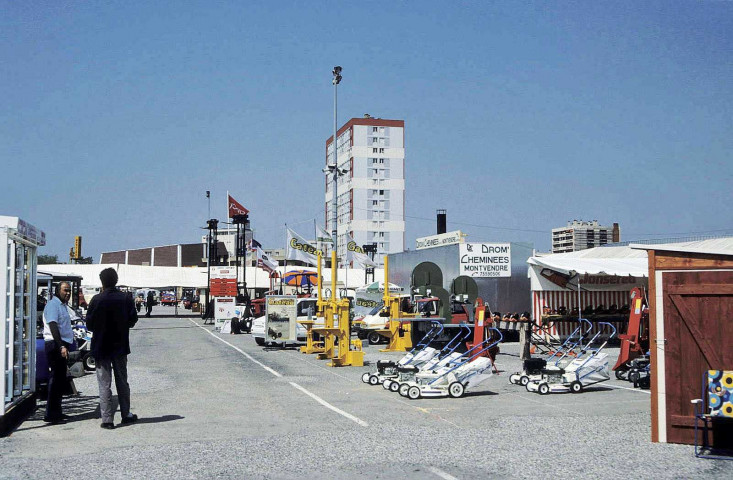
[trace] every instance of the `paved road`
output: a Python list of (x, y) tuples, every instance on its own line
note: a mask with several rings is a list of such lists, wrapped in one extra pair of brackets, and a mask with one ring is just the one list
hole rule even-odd
[[(629, 384), (614, 380), (584, 394), (539, 396), (507, 382), (508, 373), (519, 368), (516, 345), (506, 345), (496, 361), (502, 372), (462, 399), (435, 399), (412, 401), (360, 382), (360, 375), (373, 367), (333, 369), (318, 360), (291, 350), (274, 350), (257, 347), (249, 335), (219, 335), (196, 319), (143, 318), (131, 334), (130, 379), (133, 409), (141, 418), (140, 423), (107, 431), (99, 429), (96, 382), (92, 374), (76, 381), (80, 396), (66, 399), (63, 406), (75, 419), (66, 425), (50, 426), (43, 423), (41, 409), (10, 436), (0, 440), (0, 478), (67, 478), (74, 473), (102, 478), (336, 478), (400, 478), (445, 479), (541, 477), (558, 475), (571, 478), (602, 477), (701, 478), (709, 476), (732, 478), (731, 463), (696, 460), (688, 446), (650, 444), (649, 393), (629, 390)], [(379, 353), (376, 345), (366, 348), (368, 362), (400, 355)]]

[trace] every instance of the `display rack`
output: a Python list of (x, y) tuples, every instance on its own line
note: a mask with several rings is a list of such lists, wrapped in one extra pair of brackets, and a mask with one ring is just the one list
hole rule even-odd
[(0, 329), (0, 341), (3, 351), (0, 355), (0, 399), (0, 417), (4, 416), (12, 408), (32, 395), (35, 390), (35, 351), (37, 307), (37, 288), (36, 284), (37, 266), (37, 248), (45, 244), (45, 234), (33, 226), (16, 217), (0, 216), (0, 311), (2, 322)]

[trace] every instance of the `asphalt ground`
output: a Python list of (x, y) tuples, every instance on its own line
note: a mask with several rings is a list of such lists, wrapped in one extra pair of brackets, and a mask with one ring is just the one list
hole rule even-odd
[[(367, 346), (365, 358), (372, 366), (332, 368), (321, 361), (292, 349), (272, 349), (256, 346), (250, 335), (221, 335), (195, 317), (183, 318), (142, 318), (131, 334), (132, 353), (129, 358), (129, 381), (132, 393), (132, 408), (141, 421), (109, 431), (100, 428), (96, 376), (88, 375), (75, 381), (80, 395), (64, 399), (64, 411), (74, 418), (65, 425), (49, 425), (42, 422), (44, 401), (37, 412), (8, 437), (0, 439), (0, 478), (201, 478), (402, 478), (441, 479), (562, 477), (567, 478), (733, 478), (733, 462), (695, 459), (691, 446), (650, 443), (650, 393), (633, 389), (629, 383), (613, 379), (581, 393), (541, 396), (509, 383), (508, 375), (520, 368), (517, 344), (504, 344), (496, 364), (501, 371), (465, 397), (411, 400), (361, 382), (362, 373), (373, 370), (377, 359), (398, 359), (403, 354), (378, 352), (380, 346)], [(613, 358), (619, 350), (608, 350)]]

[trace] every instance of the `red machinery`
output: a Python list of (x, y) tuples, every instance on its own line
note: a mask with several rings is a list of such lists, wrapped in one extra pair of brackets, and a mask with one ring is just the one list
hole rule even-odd
[(649, 326), (648, 307), (644, 302), (644, 296), (641, 288), (636, 287), (630, 291), (630, 303), (631, 307), (629, 317), (627, 333), (618, 336), (621, 341), (621, 348), (617, 363), (613, 368), (614, 371), (624, 371), (629, 369), (629, 363), (640, 356), (645, 355), (649, 348)]

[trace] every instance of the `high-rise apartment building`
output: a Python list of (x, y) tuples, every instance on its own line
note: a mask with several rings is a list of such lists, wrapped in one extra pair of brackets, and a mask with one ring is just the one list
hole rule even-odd
[[(345, 252), (345, 234), (350, 233), (357, 245), (376, 243), (377, 249), (375, 260), (381, 266), (385, 254), (404, 251), (405, 223), (404, 219), (405, 177), (404, 120), (377, 119), (365, 114), (364, 118), (352, 118), (337, 131), (337, 156), (339, 169), (346, 169), (347, 173), (339, 177), (337, 191), (338, 256), (343, 259)], [(326, 175), (325, 196), (325, 223), (327, 232), (332, 232), (332, 194), (331, 177)], [(333, 152), (333, 135), (326, 141), (326, 165), (331, 164)]]
[(566, 227), (560, 227), (552, 229), (552, 253), (561, 253), (582, 250), (620, 241), (620, 229), (618, 223), (614, 223), (612, 227), (608, 227), (599, 225), (597, 220), (589, 221), (583, 221), (573, 220), (572, 222), (568, 221)]

